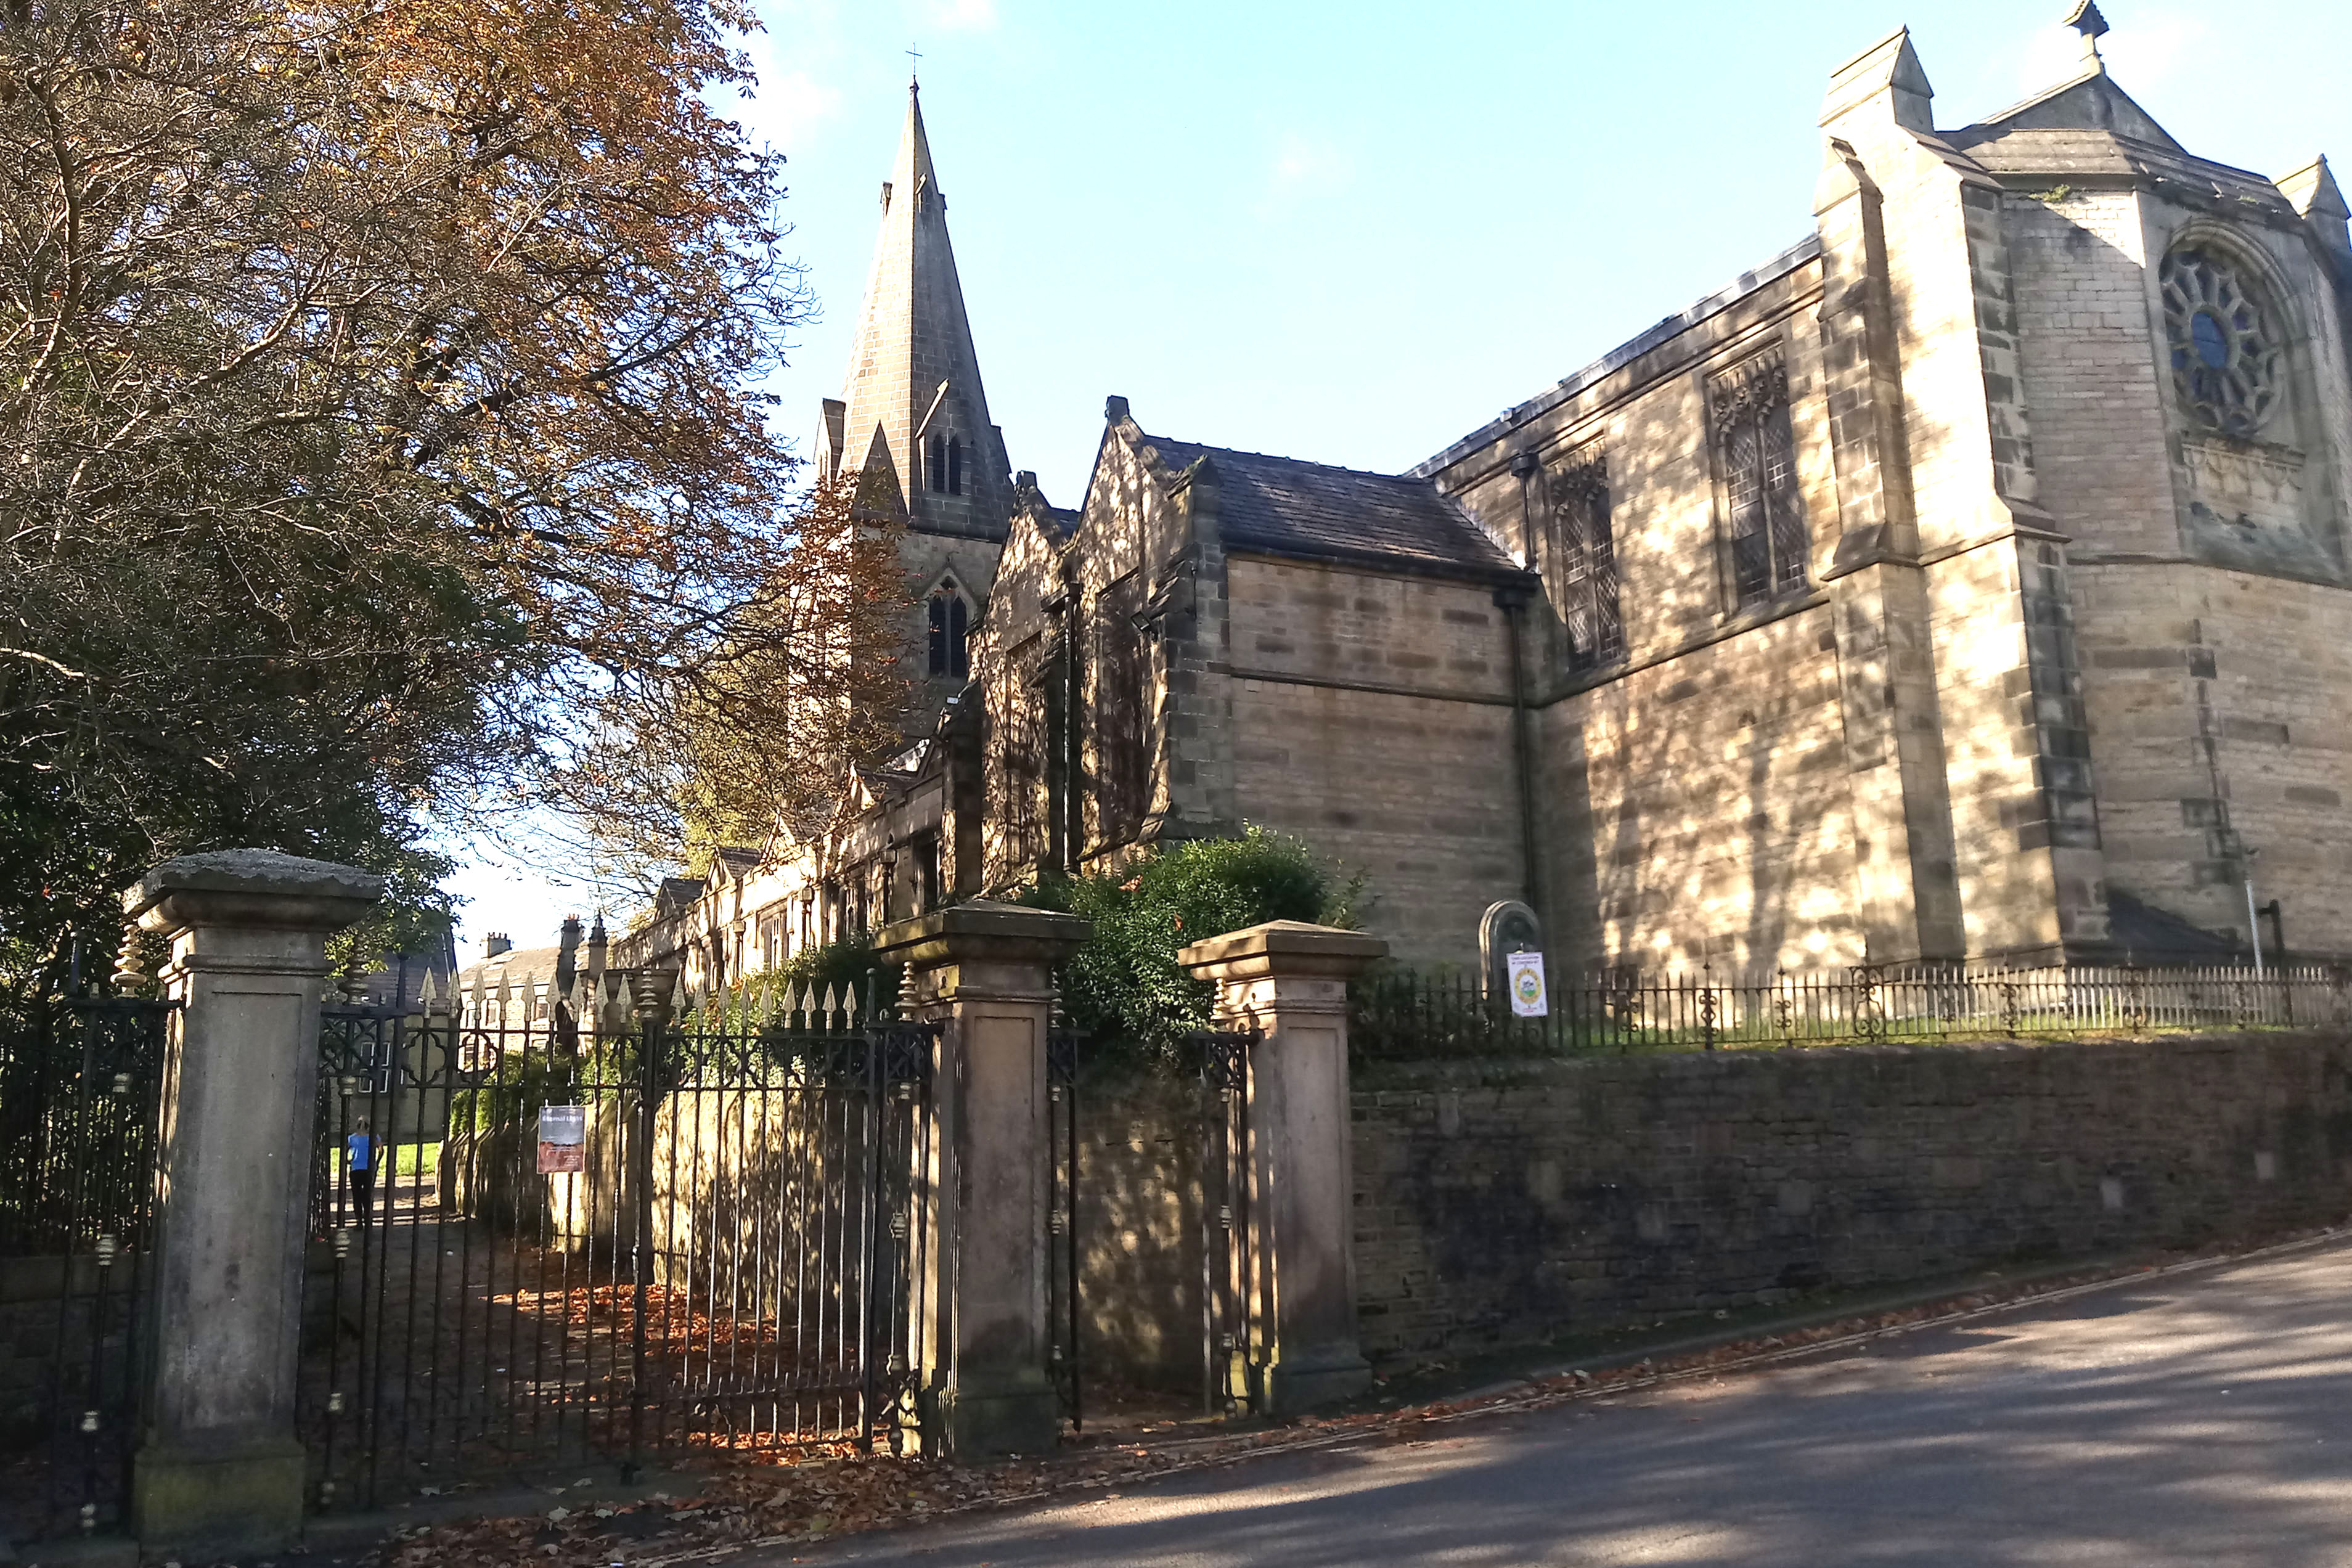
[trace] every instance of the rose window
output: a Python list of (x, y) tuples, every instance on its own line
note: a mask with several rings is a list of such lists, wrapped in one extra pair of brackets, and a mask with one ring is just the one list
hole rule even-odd
[(2171, 366), (2183, 400), (2200, 421), (2230, 436), (2251, 438), (2263, 423), (2276, 397), (2279, 348), (2263, 310), (2231, 266), (2201, 250), (2188, 247), (2165, 258), (2159, 272)]

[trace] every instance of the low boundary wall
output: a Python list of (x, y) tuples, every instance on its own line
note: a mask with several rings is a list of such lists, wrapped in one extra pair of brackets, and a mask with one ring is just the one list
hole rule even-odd
[(2165, 1037), (2141, 1040), (1743, 1051), (1543, 1061), (1360, 1066), (1353, 1083), (1357, 1293), (1365, 1352), (1376, 1360), (1475, 1349), (1650, 1318), (1779, 1301), (1801, 1292), (1924, 1279), (2009, 1260), (2061, 1258), (2338, 1219), (2352, 1210), (2352, 1038), (2333, 1031)]

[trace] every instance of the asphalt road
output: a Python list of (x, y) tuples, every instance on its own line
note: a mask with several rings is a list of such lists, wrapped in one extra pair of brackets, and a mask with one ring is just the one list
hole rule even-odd
[(1748, 1373), (1438, 1428), (1423, 1439), (1275, 1458), (1024, 1512), (736, 1562), (1007, 1568), (1116, 1563), (1167, 1568), (1378, 1563), (1832, 1565), (2093, 1564), (2105, 1568), (2352, 1565), (2352, 1242), (2105, 1290)]

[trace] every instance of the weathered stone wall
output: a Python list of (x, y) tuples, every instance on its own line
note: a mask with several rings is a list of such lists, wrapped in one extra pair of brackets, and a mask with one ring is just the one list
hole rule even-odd
[[(2352, 594), (2328, 581), (2341, 578), (2342, 371), (2331, 343), (2329, 300), (2301, 239), (2254, 221), (2225, 226), (2140, 192), (2067, 189), (2010, 196), (2006, 210), (2043, 503), (2067, 535), (2073, 620), (2081, 647), (2082, 706), (2095, 766), (2097, 829), (2108, 883), (2200, 926), (2244, 939), (2247, 915), (2231, 834), (2265, 851), (2255, 872), (2260, 898), (2280, 897), (2291, 941), (2303, 952), (2333, 952), (2322, 919), (2352, 898), (2345, 802), (2352, 794)], [(2270, 296), (2266, 304), (2316, 329), (2286, 355), (2281, 405), (2257, 442), (2193, 429), (2162, 369), (2163, 314), (2154, 268), (2181, 236), (2221, 252)], [(2250, 489), (2231, 486), (2258, 470), (2269, 477)]]
[(1835, 647), (1828, 608), (1818, 605), (1560, 702), (1542, 714), (1541, 800), (1556, 963), (1573, 973), (1612, 963), (1660, 967), (1762, 968), (1836, 965), (1859, 959), (1862, 938), (1853, 920), (1853, 806), (1844, 772)]
[(2180, 563), (2167, 566), (2122, 563), (2075, 570), (2084, 628), (2086, 698), (2099, 764), (2100, 810), (2111, 880), (2117, 886), (2209, 930), (2244, 934), (2245, 900), (2227, 838), (2231, 828), (2261, 852), (2254, 869), (2259, 900), (2280, 899), (2288, 940), (2296, 952), (2338, 956), (2345, 946), (2333, 916), (2352, 900), (2352, 840), (2345, 804), (2352, 799), (2352, 592)]
[(1171, 1390), (1196, 1390), (1202, 1376), (1201, 1089), (1198, 1079), (1113, 1068), (1084, 1074), (1078, 1086), (1079, 1181), (1076, 1226), (1082, 1365), (1085, 1377), (1116, 1384)]
[(1358, 1298), (1366, 1352), (1377, 1359), (1590, 1331), (1622, 1321), (1774, 1301), (1801, 1290), (1912, 1280), (2012, 1259), (2064, 1258), (2339, 1219), (2352, 1210), (2352, 1041), (2337, 1035), (2284, 1033), (2038, 1046), (1885, 1047), (1596, 1059), (1566, 1063), (1401, 1065), (1360, 1068), (1354, 1084)]
[(1234, 793), (1241, 819), (1297, 835), (1370, 881), (1369, 929), (1391, 940), (1391, 952), (1404, 962), (1475, 962), (1479, 915), (1494, 900), (1520, 896), (1523, 874), (1509, 701), (1507, 628), (1486, 587), (1245, 557), (1228, 562)]

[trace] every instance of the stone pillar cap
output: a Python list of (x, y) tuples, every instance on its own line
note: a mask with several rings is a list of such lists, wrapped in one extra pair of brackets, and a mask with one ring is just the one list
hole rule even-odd
[(347, 866), (263, 849), (244, 848), (200, 852), (159, 864), (121, 896), (125, 914), (150, 931), (173, 931), (202, 923), (302, 930), (340, 930), (359, 919), (383, 897), (384, 878)]
[(877, 935), (876, 952), (889, 961), (919, 964), (975, 956), (1057, 962), (1091, 934), (1092, 923), (1077, 916), (990, 900), (971, 900), (884, 927)]
[(1192, 943), (1179, 952), (1178, 961), (1195, 974), (1292, 974), (1346, 977), (1388, 955), (1386, 940), (1364, 932), (1291, 921), (1276, 920)]

